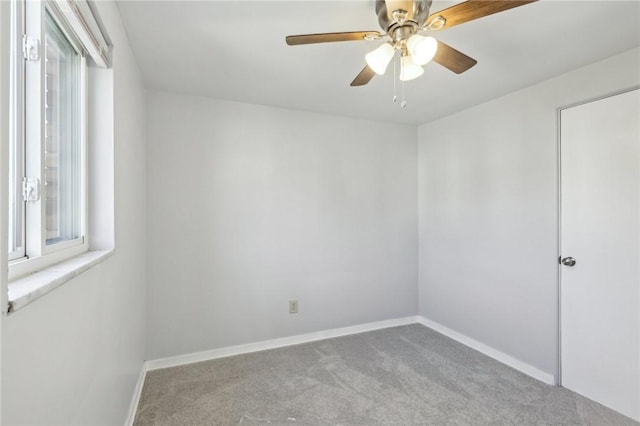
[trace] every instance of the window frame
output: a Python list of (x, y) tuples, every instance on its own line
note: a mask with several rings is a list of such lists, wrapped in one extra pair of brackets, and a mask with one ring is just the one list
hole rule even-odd
[[(10, 19), (15, 28), (10, 35), (11, 50), (10, 69), (10, 81), (15, 84), (10, 85), (10, 107), (13, 111), (10, 116), (10, 137), (9, 160), (15, 164), (9, 166), (9, 182), (13, 184), (9, 190), (10, 206), (13, 202), (14, 208), (9, 208), (9, 234), (20, 234), (20, 245), (15, 245), (16, 249), (8, 252), (8, 261), (25, 258), (25, 204), (22, 198), (22, 178), (25, 174), (24, 145), (24, 82), (25, 62), (21, 53), (18, 48), (21, 44), (19, 35), (25, 33), (24, 10), (24, 3), (14, 1), (10, 8)], [(20, 220), (19, 230), (15, 230), (15, 220), (18, 216)]]
[[(24, 175), (33, 178), (37, 178), (40, 183), (40, 198), (34, 202), (21, 202), (24, 206), (24, 255), (19, 258), (13, 256), (9, 263), (8, 279), (10, 280), (32, 273), (83, 253), (89, 250), (88, 232), (88, 172), (87, 168), (88, 158), (87, 142), (88, 138), (87, 113), (88, 100), (87, 67), (87, 59), (81, 43), (75, 38), (54, 1), (30, 1), (14, 0), (16, 9), (22, 9), (23, 29), (17, 22), (15, 39), (19, 46), (15, 46), (17, 58), (16, 63), (21, 62), (23, 73), (21, 82), (23, 88), (22, 111), (22, 121), (15, 117), (23, 134), (22, 142), (24, 155)], [(79, 57), (78, 84), (78, 117), (80, 198), (79, 203), (79, 238), (54, 244), (47, 245), (46, 226), (46, 193), (44, 185), (45, 179), (45, 74), (45, 26), (47, 13), (49, 14)], [(24, 33), (39, 40), (39, 59), (35, 61), (24, 60), (22, 53), (22, 38)], [(15, 196), (21, 201), (22, 192)]]

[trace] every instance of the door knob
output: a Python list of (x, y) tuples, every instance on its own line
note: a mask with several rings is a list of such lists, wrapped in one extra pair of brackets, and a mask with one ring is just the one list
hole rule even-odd
[(566, 257), (561, 259), (561, 263), (566, 266), (570, 266), (571, 267), (575, 265), (576, 264), (576, 260), (572, 257)]

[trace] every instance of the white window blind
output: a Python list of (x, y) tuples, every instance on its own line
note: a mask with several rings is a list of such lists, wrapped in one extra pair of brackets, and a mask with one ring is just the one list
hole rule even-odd
[(98, 67), (105, 68), (111, 68), (111, 44), (108, 37), (102, 29), (93, 12), (90, 3), (86, 0), (54, 0), (50, 3), (58, 18), (64, 20), (68, 27), (73, 32), (73, 36), (78, 40), (85, 51), (93, 60)]

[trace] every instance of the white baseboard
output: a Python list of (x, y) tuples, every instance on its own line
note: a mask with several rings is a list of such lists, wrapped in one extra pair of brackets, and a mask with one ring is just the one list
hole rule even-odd
[(360, 333), (380, 329), (416, 323), (418, 322), (418, 317), (414, 316), (369, 323), (353, 326), (333, 329), (287, 337), (228, 347), (158, 359), (152, 360), (146, 362), (146, 370), (152, 370), (176, 366), (242, 354), (277, 348), (331, 338)]
[(557, 384), (554, 376), (538, 369), (524, 362), (429, 319), (421, 316), (411, 316), (401, 318), (321, 331), (222, 348), (158, 359), (148, 361), (144, 363), (132, 400), (126, 425), (132, 425), (141, 394), (146, 372), (157, 369), (177, 366), (242, 354), (288, 346), (359, 333), (409, 324), (419, 323), (484, 354), (496, 360), (547, 384), (553, 385)]
[(129, 409), (128, 415), (124, 426), (132, 426), (134, 421), (141, 394), (145, 379), (147, 370), (146, 363), (143, 363), (136, 385), (134, 391)]
[(486, 355), (502, 363), (507, 365), (549, 385), (556, 385), (557, 383), (554, 376), (538, 369), (528, 364), (478, 341), (422, 316), (418, 316), (417, 319), (419, 323)]

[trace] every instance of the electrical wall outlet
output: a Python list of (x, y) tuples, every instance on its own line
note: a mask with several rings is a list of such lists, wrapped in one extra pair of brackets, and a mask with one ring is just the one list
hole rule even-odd
[(292, 314), (297, 314), (298, 312), (298, 301), (296, 300), (293, 300), (289, 301), (289, 313)]

